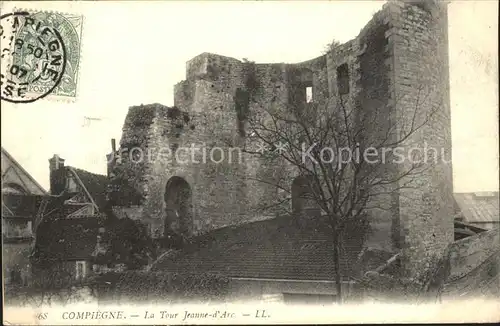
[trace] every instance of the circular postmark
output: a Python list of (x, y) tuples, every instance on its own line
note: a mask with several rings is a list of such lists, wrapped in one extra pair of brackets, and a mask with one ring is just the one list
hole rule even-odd
[[(61, 82), (66, 66), (67, 54), (63, 39), (54, 22), (48, 19), (40, 19), (34, 14), (27, 12), (15, 12), (0, 16), (1, 66), (1, 87), (0, 91), (1, 99), (13, 103), (30, 103), (49, 95)], [(37, 92), (29, 91), (29, 87), (37, 84)]]

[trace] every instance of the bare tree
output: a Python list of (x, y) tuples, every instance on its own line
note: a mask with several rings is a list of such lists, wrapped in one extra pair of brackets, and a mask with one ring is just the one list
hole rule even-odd
[[(404, 115), (395, 110), (398, 100), (394, 101), (390, 106), (377, 103), (364, 106), (344, 97), (326, 99), (323, 103), (304, 103), (296, 105), (269, 104), (249, 113), (246, 125), (248, 135), (244, 150), (259, 160), (283, 167), (306, 179), (308, 191), (303, 191), (300, 195), (303, 199), (314, 203), (326, 217), (331, 230), (333, 245), (333, 259), (335, 263), (335, 278), (339, 301), (342, 296), (340, 263), (341, 257), (340, 250), (345, 229), (353, 225), (366, 225), (366, 213), (371, 209), (391, 209), (390, 196), (403, 189), (412, 187), (416, 177), (425, 171), (428, 165), (423, 162), (423, 153), (416, 151), (411, 155), (405, 155), (404, 149), (411, 145), (413, 135), (417, 134), (432, 118), (437, 108), (431, 105), (424, 105), (426, 98), (422, 87), (417, 101), (410, 113), (407, 109)], [(267, 204), (266, 208), (276, 205), (282, 205), (291, 198), (291, 188), (284, 177), (271, 180), (262, 178), (257, 181), (273, 186), (281, 193), (286, 192), (288, 196), (275, 198), (274, 204)]]

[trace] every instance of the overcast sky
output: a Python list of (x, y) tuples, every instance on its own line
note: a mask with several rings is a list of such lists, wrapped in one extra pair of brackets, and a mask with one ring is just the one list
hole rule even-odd
[[(281, 2), (157, 2), (72, 2), (2, 3), (4, 14), (12, 7), (25, 8), (49, 8), (61, 12), (82, 13), (84, 17), (78, 97), (73, 103), (60, 103), (43, 100), (28, 104), (14, 105), (2, 101), (2, 145), (44, 188), (49, 189), (48, 160), (55, 152), (65, 159), (67, 164), (96, 173), (106, 174), (105, 154), (110, 152), (110, 139), (115, 137), (119, 141), (124, 120), (129, 106), (156, 102), (173, 106), (173, 85), (185, 78), (185, 62), (203, 52), (211, 52), (240, 59), (245, 58), (258, 62), (298, 62), (317, 57), (333, 39), (344, 42), (355, 37), (385, 1)], [(493, 0), (473, 1), (452, 1), (449, 8), (450, 57), (454, 185), (455, 191), (498, 190), (498, 2)], [(101, 119), (83, 127), (85, 116)]]

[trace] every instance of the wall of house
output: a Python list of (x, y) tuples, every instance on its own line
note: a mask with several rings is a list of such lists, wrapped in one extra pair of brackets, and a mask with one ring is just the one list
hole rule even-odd
[[(242, 300), (246, 302), (251, 301), (263, 301), (270, 300), (282, 302), (287, 301), (286, 295), (296, 297), (296, 300), (303, 300), (303, 303), (312, 303), (306, 301), (315, 300), (322, 297), (326, 300), (330, 299), (333, 300), (337, 293), (335, 282), (284, 280), (269, 280), (231, 279), (230, 284), (230, 295), (229, 300)], [(343, 298), (348, 299), (354, 289), (352, 284), (348, 283), (342, 283)]]
[[(20, 243), (3, 243), (2, 248), (2, 263), (4, 274), (4, 281), (6, 285), (11, 285), (15, 284), (20, 285), (28, 285), (31, 281), (31, 266), (29, 258), (31, 251), (31, 246), (30, 242), (22, 242)], [(17, 280), (11, 278), (13, 271)]]
[[(33, 266), (33, 280), (39, 284), (43, 284), (48, 287), (60, 287), (64, 288), (70, 285), (75, 285), (84, 280), (84, 279), (76, 279), (76, 260), (68, 260), (64, 261), (53, 262), (50, 266)], [(85, 262), (85, 271), (86, 277), (90, 276), (93, 273), (91, 261), (87, 260), (80, 260)]]
[[(32, 229), (32, 222), (29, 218), (6, 216), (2, 216), (2, 265), (5, 285), (12, 285), (17, 282), (17, 285), (29, 285), (31, 281), (31, 267), (29, 257), (31, 253)], [(1, 154), (2, 195), (10, 193), (14, 192), (22, 195), (44, 195), (45, 191), (2, 147)], [(7, 198), (2, 196), (2, 205), (9, 204), (5, 207), (2, 207), (2, 214), (8, 205), (14, 209), (14, 203), (6, 202)], [(22, 201), (18, 202), (15, 208), (20, 207), (23, 202), (22, 198), (17, 198)]]
[(32, 221), (27, 219), (19, 218), (2, 218), (2, 235), (5, 241), (15, 240), (22, 239), (30, 241), (33, 234), (32, 225)]

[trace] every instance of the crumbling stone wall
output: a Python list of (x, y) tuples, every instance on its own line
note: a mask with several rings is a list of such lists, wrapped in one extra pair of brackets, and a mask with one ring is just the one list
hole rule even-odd
[(393, 95), (394, 119), (409, 122), (417, 105), (420, 109), (416, 120), (428, 119), (428, 122), (403, 144), (407, 148), (416, 147), (421, 148), (427, 144), (429, 149), (428, 160), (424, 163), (425, 171), (416, 178), (416, 186), (410, 189), (401, 189), (399, 196), (399, 209), (403, 248), (405, 252), (407, 273), (411, 275), (414, 271), (421, 270), (423, 266), (431, 266), (435, 257), (441, 256), (445, 249), (453, 240), (453, 223), (452, 170), (451, 163), (446, 163), (451, 157), (451, 128), (448, 65), (447, 12), (445, 2), (427, 1), (390, 1), (385, 9), (389, 16), (390, 29), (387, 33), (389, 45), (392, 50), (392, 65), (393, 77), (391, 81)]
[[(243, 148), (245, 140), (245, 120), (249, 112), (275, 95), (271, 89), (277, 85), (270, 83), (272, 72), (283, 73), (283, 67), (273, 70), (266, 65), (257, 65), (211, 54), (203, 54), (187, 63), (187, 80), (175, 86), (175, 108), (170, 108), (157, 104), (131, 108), (125, 122), (121, 147), (140, 147), (132, 153), (128, 150), (114, 170), (126, 171), (120, 174), (134, 187), (138, 189), (144, 198), (144, 204), (133, 209), (137, 214), (131, 212), (132, 208), (125, 209), (123, 205), (114, 207), (116, 214), (135, 216), (150, 225), (152, 234), (161, 238), (169, 223), (165, 218), (165, 212), (168, 208), (165, 201), (165, 194), (168, 181), (174, 176), (183, 178), (191, 188), (190, 208), (193, 221), (190, 235), (216, 228), (274, 216), (255, 209), (273, 201), (277, 191), (274, 187), (265, 185), (254, 180), (281, 177), (277, 166), (262, 166), (260, 162), (243, 153), (239, 148)], [(174, 153), (180, 149), (189, 149), (193, 146), (200, 149), (193, 158), (188, 153), (175, 157)], [(141, 110), (149, 117), (153, 111), (154, 118), (137, 122), (136, 113)], [(135, 152), (144, 154), (141, 162), (133, 162)], [(287, 94), (284, 86), (280, 96), (284, 100), (283, 94)], [(213, 151), (217, 147), (223, 150)]]
[[(334, 46), (327, 56), (330, 93), (335, 96), (331, 104), (333, 110), (344, 108), (353, 117), (352, 127), (358, 135), (356, 140), (360, 145), (360, 152), (367, 148), (383, 143), (388, 131), (393, 123), (390, 116), (391, 108), (390, 104), (391, 92), (390, 77), (393, 72), (387, 61), (392, 55), (391, 50), (387, 45), (385, 34), (387, 27), (387, 12), (383, 10), (374, 15), (372, 19), (361, 31), (357, 38), (345, 44)], [(373, 189), (372, 191), (378, 193), (368, 204), (369, 207), (378, 207), (368, 210), (367, 216), (370, 223), (370, 231), (366, 240), (366, 246), (389, 252), (394, 252), (398, 250), (397, 222), (398, 212), (395, 194), (391, 194), (393, 185), (388, 185), (381, 189)], [(347, 88), (341, 85), (339, 78), (339, 70), (343, 65), (348, 73), (348, 81)], [(389, 159), (386, 164), (378, 166), (380, 175), (388, 174), (393, 168)]]
[[(363, 137), (379, 137), (384, 133), (376, 126), (389, 126), (413, 116), (414, 106), (421, 106), (423, 114), (435, 110), (428, 124), (403, 143), (406, 149), (424, 144), (445, 152), (451, 158), (451, 137), (448, 82), (447, 35), (446, 6), (430, 0), (409, 1), (391, 0), (377, 13), (356, 38), (344, 44), (333, 46), (326, 54), (305, 62), (296, 64), (257, 64), (208, 53), (201, 54), (187, 63), (186, 79), (175, 86), (175, 108), (170, 108), (157, 104), (131, 108), (124, 125), (121, 147), (140, 145), (144, 152), (150, 151), (155, 159), (136, 165), (122, 159), (122, 175), (145, 198), (132, 214), (149, 224), (154, 235), (159, 238), (169, 226), (165, 218), (166, 211), (165, 194), (168, 181), (174, 176), (183, 178), (190, 186), (191, 235), (228, 225), (271, 217), (287, 207), (288, 202), (265, 213), (257, 210), (283, 195), (274, 187), (254, 180), (265, 179), (290, 189), (297, 172), (281, 163), (271, 164), (235, 151), (232, 162), (227, 162), (229, 149), (251, 143), (251, 136), (245, 130), (248, 115), (258, 113), (264, 109), (289, 110), (293, 109), (302, 114), (313, 114), (311, 105), (305, 102), (305, 87), (313, 87), (313, 103), (324, 103), (333, 111), (341, 103), (354, 112), (354, 118), (361, 122), (369, 118), (375, 123), (368, 124)], [(394, 192), (379, 200), (387, 204), (391, 209), (371, 212), (372, 232), (367, 241), (371, 247), (392, 251), (403, 249), (408, 272), (438, 256), (452, 240), (453, 228), (451, 166), (440, 162), (429, 164), (425, 174), (418, 176), (416, 188)], [(201, 146), (209, 153), (214, 146), (225, 148), (225, 160), (218, 164), (212, 162), (200, 163), (202, 153), (196, 154), (195, 160), (156, 159), (164, 147), (172, 148)], [(385, 167), (388, 174), (404, 167), (390, 164)], [(342, 65), (345, 83), (338, 80), (339, 69)], [(124, 211), (123, 206), (115, 207), (115, 211)]]

